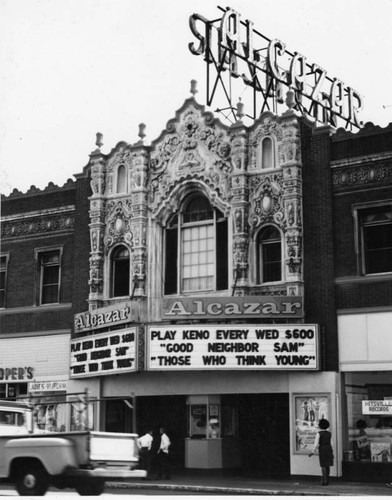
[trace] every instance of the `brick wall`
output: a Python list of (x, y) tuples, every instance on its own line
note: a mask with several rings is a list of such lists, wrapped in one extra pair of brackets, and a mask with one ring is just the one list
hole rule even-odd
[(73, 299), (73, 314), (88, 310), (88, 303), (89, 287), (88, 283), (89, 277), (89, 260), (91, 248), (90, 243), (89, 222), (90, 224), (89, 213), (89, 198), (92, 194), (90, 184), (90, 177), (80, 176), (77, 181), (76, 190), (76, 206), (75, 229), (74, 266)]
[[(341, 131), (331, 138), (331, 150), (332, 160), (342, 160), (347, 155), (348, 162), (339, 164), (333, 168), (335, 177), (340, 181), (334, 183), (333, 192), (335, 265), (335, 277), (340, 278), (353, 278), (346, 283), (338, 282), (336, 286), (336, 305), (338, 309), (354, 309), (390, 306), (392, 302), (392, 280), (385, 280), (386, 277), (373, 275), (370, 279), (355, 279), (360, 277), (355, 249), (355, 232), (353, 212), (353, 205), (392, 199), (392, 160), (387, 156), (392, 154), (392, 124), (383, 129), (368, 123), (363, 129), (355, 134)], [(360, 161), (353, 166), (347, 163), (360, 157)], [(341, 183), (344, 175), (346, 181)]]
[[(75, 183), (68, 183), (65, 188), (53, 188), (24, 195), (18, 193), (2, 198), (2, 217), (7, 218), (2, 224), (1, 252), (9, 255), (7, 271), (6, 308), (0, 312), (0, 333), (39, 332), (70, 329), (72, 322), (71, 309), (74, 275), (74, 211), (67, 211), (65, 216), (61, 211), (64, 207), (72, 207), (75, 202)], [(39, 290), (39, 279), (38, 268), (35, 256), (35, 249), (44, 249), (50, 247), (62, 248), (60, 302), (60, 308), (53, 306), (39, 306), (38, 300)], [(53, 213), (46, 219), (45, 211), (41, 217), (31, 217), (31, 212), (43, 211), (60, 209), (60, 213)], [(50, 230), (44, 226), (46, 220), (51, 222)], [(15, 234), (9, 231), (11, 226), (15, 226)], [(15, 219), (10, 220), (6, 217), (13, 215)]]
[(301, 128), (302, 139), (303, 179), (304, 268), (305, 294), (305, 320), (310, 323), (314, 322), (320, 324), (323, 369), (335, 371), (338, 367), (337, 325), (335, 312), (333, 250), (333, 217), (331, 203), (330, 140), (328, 129), (315, 133), (302, 121)]

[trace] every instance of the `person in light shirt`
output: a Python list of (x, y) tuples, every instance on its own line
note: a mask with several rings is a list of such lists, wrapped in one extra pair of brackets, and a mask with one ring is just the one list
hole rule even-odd
[(164, 428), (162, 426), (160, 429), (161, 438), (160, 445), (158, 452), (159, 462), (159, 471), (158, 478), (170, 479), (170, 473), (169, 452), (169, 448), (171, 444), (170, 440), (166, 433)]
[(140, 468), (146, 470), (147, 475), (145, 479), (150, 479), (151, 465), (151, 451), (153, 440), (153, 431), (149, 430), (142, 437), (138, 438), (137, 443), (140, 451), (139, 454), (139, 464)]

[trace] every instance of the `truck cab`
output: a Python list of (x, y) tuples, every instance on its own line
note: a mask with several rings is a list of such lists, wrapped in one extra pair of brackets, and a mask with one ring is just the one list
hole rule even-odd
[(32, 432), (32, 412), (30, 407), (23, 403), (4, 401), (0, 401), (0, 436), (19, 435), (25, 435)]

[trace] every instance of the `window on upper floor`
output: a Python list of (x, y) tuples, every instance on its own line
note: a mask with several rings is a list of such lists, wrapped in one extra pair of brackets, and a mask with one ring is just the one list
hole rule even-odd
[(118, 167), (117, 174), (117, 188), (116, 192), (119, 193), (126, 193), (127, 191), (127, 185), (126, 168), (123, 164)]
[(172, 294), (186, 292), (198, 292), (228, 289), (228, 245), (227, 220), (220, 211), (212, 207), (208, 199), (201, 195), (187, 197), (179, 212), (173, 215), (165, 231), (165, 284), (164, 288), (165, 294)]
[(60, 290), (61, 268), (61, 249), (44, 250), (36, 250), (36, 256), (38, 267), (38, 280), (39, 284), (38, 303), (40, 305), (52, 304), (60, 302)]
[(256, 243), (257, 253), (256, 257), (257, 261), (257, 283), (260, 284), (270, 282), (282, 281), (282, 248), (280, 231), (273, 226), (266, 226), (258, 233)]
[(271, 169), (275, 167), (274, 143), (271, 137), (265, 137), (261, 143), (261, 169)]
[(363, 275), (392, 272), (392, 203), (369, 206), (363, 205), (355, 207), (354, 212), (357, 224), (357, 248), (360, 272)]
[(8, 260), (8, 256), (4, 255), (0, 257), (0, 308), (5, 308), (6, 306), (6, 294), (7, 274)]
[(113, 250), (111, 258), (111, 297), (130, 296), (130, 254), (128, 248), (123, 245), (119, 245)]

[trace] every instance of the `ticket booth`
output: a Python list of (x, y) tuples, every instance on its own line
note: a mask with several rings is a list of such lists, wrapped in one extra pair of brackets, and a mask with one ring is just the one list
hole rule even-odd
[(187, 396), (187, 436), (185, 446), (185, 468), (210, 469), (235, 468), (240, 467), (240, 452), (237, 425), (237, 407), (234, 399), (226, 396), (212, 395)]

